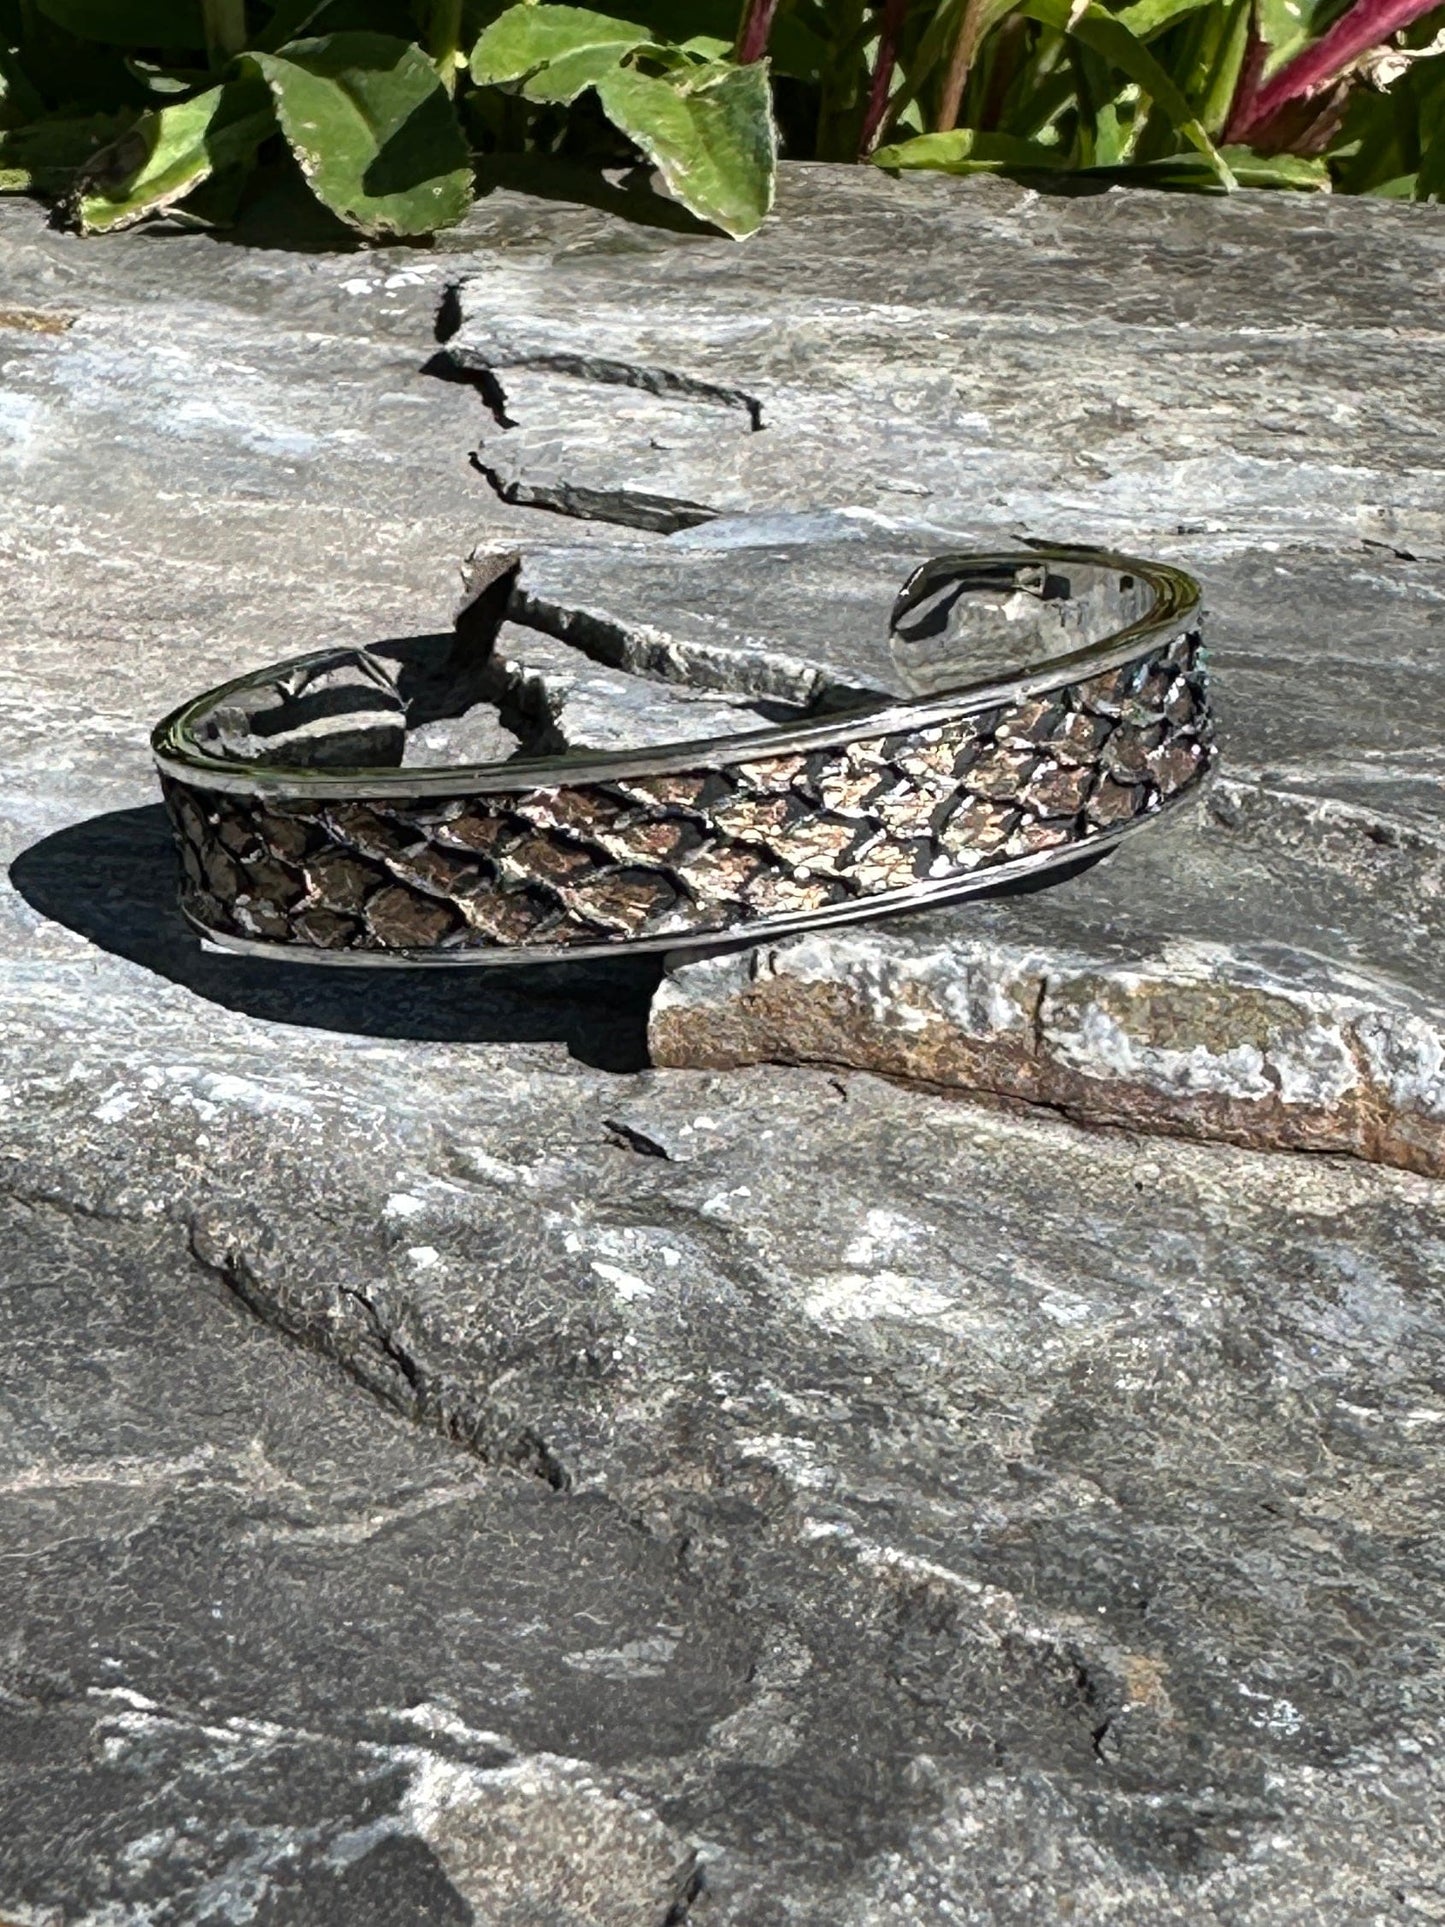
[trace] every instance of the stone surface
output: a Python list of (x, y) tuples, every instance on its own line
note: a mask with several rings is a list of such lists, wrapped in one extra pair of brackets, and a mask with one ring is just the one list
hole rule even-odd
[[(998, 183), (904, 182), (827, 171), (787, 176), (784, 220), (747, 250), (498, 193), (439, 251), (305, 257), (176, 236), (79, 243), (0, 203), (8, 302), (75, 321), (3, 339), (0, 890), (0, 1505), (0, 1920), (22, 1927), (221, 1921), (896, 1927), (910, 1921), (1352, 1922), (1442, 1915), (1440, 1565), (1445, 1208), (1430, 1160), (1439, 913), (1438, 520), (1436, 211), (1287, 199), (1043, 201)], [(1102, 534), (1167, 551), (1208, 578), (1227, 766), (1206, 815), (1055, 892), (675, 975), (622, 964), (451, 979), (292, 970), (200, 953), (179, 926), (145, 731), (168, 704), (279, 652), (442, 629), (468, 548), (525, 550), (507, 657), (533, 668), (433, 746), (567, 744), (840, 700), (897, 672), (876, 622), (918, 552), (1012, 530)], [(1197, 1103), (1198, 1037), (1278, 1089), (1270, 1133)], [(864, 1057), (924, 1087), (817, 1068), (645, 1069), (648, 1017), (667, 1054)], [(1177, 1130), (1317, 1143), (1362, 1155), (1319, 1158), (1081, 1128), (1040, 1105)], [(1309, 1111), (1341, 1052), (1375, 1048), (1394, 1080), (1388, 1106)], [(1018, 999), (1036, 995), (1029, 1106), (983, 1108), (925, 1085), (1003, 1091)], [(469, 278), (460, 333), (483, 392), (426, 374), (443, 287)], [(465, 460), (478, 434), (501, 483), (499, 451), (592, 519), (506, 503)], [(862, 1011), (825, 1033), (820, 987)]]
[[(611, 750), (736, 734), (767, 726), (772, 718), (744, 700), (721, 701), (705, 690), (680, 684), (662, 691), (627, 666), (614, 668), (595, 660), (575, 645), (536, 627), (510, 621), (503, 624), (496, 643), (495, 701), (507, 715), (516, 714), (520, 741), (529, 755), (552, 754), (574, 749)], [(570, 625), (571, 610), (557, 608), (558, 626)]]
[(636, 234), (620, 273), (614, 241), (540, 236), (509, 249), (462, 285), (460, 326), (446, 352), (491, 379), (496, 416), (483, 435), (479, 459), (503, 496), (653, 528), (685, 525), (722, 511), (860, 506), (893, 516), (1124, 543), (1197, 528), (1252, 548), (1259, 540), (1335, 544), (1345, 535), (1442, 557), (1441, 459), (1433, 406), (1443, 352), (1439, 304), (1445, 237), (1435, 217), (1320, 196), (1207, 198), (1137, 194), (1051, 198), (1008, 185), (832, 172), (786, 180), (780, 220), (749, 246), (745, 265), (707, 243)]
[[(331, 1366), (276, 1344), (194, 1258), (181, 1226), (119, 1214), (104, 1231), (63, 1209), (16, 1200), (5, 1199), (0, 1484), (7, 1556), (0, 1579), (0, 1891), (7, 1921), (260, 1919), (342, 1923), (661, 1919), (694, 1876), (693, 1851), (628, 1791), (627, 1764), (687, 1755), (743, 1702), (753, 1652), (747, 1628), (680, 1574), (670, 1554), (594, 1503), (561, 1503), (538, 1481), (493, 1473), (358, 1396)], [(598, 1891), (602, 1865), (625, 1880), (625, 1898)], [(665, 1652), (666, 1667), (628, 1658)]]
[[(170, 989), (133, 1023), (125, 1059), (102, 1037), (78, 1060), (80, 1018), (63, 993), (27, 1017), (30, 1056), (8, 1104), (5, 1188), (30, 1221), (9, 1239), (22, 1432), (4, 1692), (25, 1737), (5, 1753), (9, 1898), (74, 1919), (118, 1899), (200, 1915), (194, 1892), (250, 1886), (276, 1920), (347, 1917), (344, 1875), (369, 1849), (416, 1883), (399, 1918), (450, 1919), (449, 1884), (481, 1919), (574, 1918), (515, 1898), (556, 1873), (527, 1841), (564, 1835), (577, 1919), (657, 1921), (700, 1866), (695, 1917), (743, 1923), (1038, 1917), (1077, 1904), (1163, 1920), (1291, 1918), (1302, 1894), (1347, 1918), (1438, 1898), (1438, 1453), (1445, 1213), (1428, 1181), (1353, 1165), (1097, 1136), (813, 1072), (601, 1076), (573, 1068), (509, 1070), (479, 1047), (349, 1043), (299, 1029), (284, 1039)], [(491, 1466), (391, 1430), (383, 1415), (234, 1311), (234, 1297)], [(79, 1804), (98, 1850), (80, 1875), (59, 1831)], [(1383, 1868), (1369, 1812), (1409, 1813)], [(186, 1843), (199, 1804), (208, 1851)]]

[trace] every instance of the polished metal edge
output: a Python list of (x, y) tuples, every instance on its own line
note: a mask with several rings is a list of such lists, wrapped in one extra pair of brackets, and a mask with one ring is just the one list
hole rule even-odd
[(1213, 776), (1213, 758), (1202, 773), (1187, 787), (1146, 814), (1058, 848), (950, 878), (920, 881), (901, 889), (850, 900), (818, 910), (790, 912), (745, 923), (729, 923), (707, 930), (644, 938), (620, 938), (591, 945), (503, 945), (469, 950), (349, 951), (238, 937), (216, 931), (181, 909), (187, 923), (209, 948), (273, 962), (342, 967), (452, 969), (585, 961), (626, 956), (729, 950), (799, 933), (957, 901), (1110, 853), (1124, 839), (1197, 798)]
[(1055, 545), (958, 557), (981, 566), (1070, 561), (1135, 574), (1154, 585), (1157, 600), (1150, 614), (1115, 634), (1009, 678), (971, 685), (927, 697), (884, 702), (806, 722), (651, 748), (519, 760), (502, 764), (340, 769), (279, 765), (239, 765), (195, 748), (188, 733), (196, 718), (229, 697), (345, 653), (363, 653), (356, 648), (315, 651), (238, 677), (184, 703), (159, 724), (151, 737), (155, 763), (163, 774), (203, 789), (268, 798), (363, 801), (514, 793), (721, 767), (842, 744), (864, 737), (927, 727), (1041, 695), (1122, 666), (1190, 632), (1198, 617), (1201, 590), (1193, 578), (1171, 566), (1108, 551)]

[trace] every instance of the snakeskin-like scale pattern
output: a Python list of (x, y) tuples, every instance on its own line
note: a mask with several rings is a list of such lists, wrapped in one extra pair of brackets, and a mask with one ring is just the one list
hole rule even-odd
[(776, 916), (891, 894), (1092, 839), (1150, 813), (1205, 774), (1214, 752), (1197, 636), (1190, 634), (1122, 668), (1004, 709), (804, 753), (745, 758), (722, 768), (499, 793), (390, 801), (277, 801), (213, 791), (167, 778), (164, 787), (184, 863), (183, 904), (195, 921), (220, 935), (346, 952), (425, 951), (539, 944), (563, 947), (724, 931)]

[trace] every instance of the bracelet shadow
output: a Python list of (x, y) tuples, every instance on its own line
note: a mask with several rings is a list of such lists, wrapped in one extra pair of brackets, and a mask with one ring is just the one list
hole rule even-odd
[(164, 808), (158, 804), (104, 814), (65, 828), (37, 842), (13, 861), (9, 878), (31, 908), (98, 945), (218, 1005), (266, 1021), (399, 1040), (512, 1044), (561, 1042), (573, 1057), (597, 1069), (626, 1073), (647, 1067), (647, 1013), (662, 970), (662, 958), (650, 956), (463, 970), (347, 968), (267, 961), (206, 950), (186, 925), (177, 905), (175, 848)]

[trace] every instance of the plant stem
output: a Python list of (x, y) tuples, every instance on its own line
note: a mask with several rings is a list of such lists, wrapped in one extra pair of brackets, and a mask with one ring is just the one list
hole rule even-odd
[(869, 95), (859, 142), (859, 159), (867, 158), (877, 144), (888, 112), (891, 84), (896, 65), (899, 39), (910, 0), (885, 0)]
[(740, 25), (735, 50), (735, 58), (739, 63), (748, 64), (761, 59), (766, 53), (774, 20), (779, 7), (779, 0), (748, 0)]
[(247, 28), (245, 14), (245, 0), (201, 0), (208, 58), (213, 69), (221, 69), (246, 46)]
[(462, 0), (433, 0), (428, 26), (427, 51), (448, 91), (455, 91), (457, 60), (462, 24)]
[(1358, 0), (1320, 39), (1300, 53), (1262, 87), (1247, 84), (1251, 78), (1247, 61), (1226, 131), (1227, 142), (1244, 142), (1284, 107), (1322, 90), (1363, 54), (1438, 5), (1438, 0)]
[(962, 17), (942, 85), (934, 126), (937, 132), (948, 132), (956, 127), (966, 85), (981, 43), (986, 34), (1009, 10), (1009, 0), (965, 0)]

